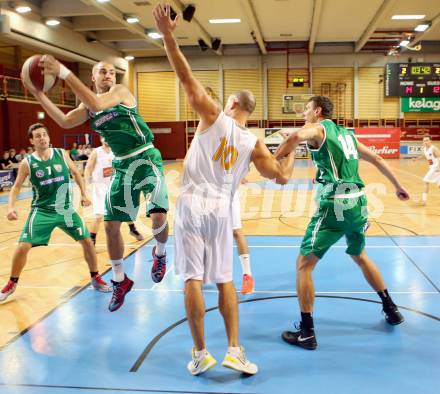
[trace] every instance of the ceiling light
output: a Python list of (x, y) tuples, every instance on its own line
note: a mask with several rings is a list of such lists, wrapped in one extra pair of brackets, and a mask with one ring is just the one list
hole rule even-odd
[(148, 36), (153, 39), (158, 39), (162, 38), (162, 35), (156, 32), (150, 32), (149, 31)]
[(424, 19), (425, 17), (425, 15), (393, 15), (391, 19), (396, 20), (403, 20)]
[(428, 23), (425, 23), (417, 25), (415, 29), (414, 30), (418, 32), (423, 32), (427, 30), (430, 26), (430, 24)]
[(105, 3), (110, 2), (110, 0), (97, 0), (98, 3)]
[(46, 25), (51, 26), (56, 26), (60, 24), (60, 21), (56, 19), (49, 19), (45, 21)]
[(241, 21), (241, 19), (237, 18), (232, 18), (228, 19), (209, 19), (209, 23), (214, 24), (221, 24), (236, 23), (240, 23)]
[(134, 23), (138, 23), (139, 21), (139, 20), (137, 17), (133, 16), (127, 16), (125, 19), (127, 23), (134, 24)]
[(134, 56), (130, 55), (126, 55), (128, 56), (125, 56), (125, 60), (129, 61), (134, 60)]
[(26, 13), (31, 11), (31, 8), (28, 6), (17, 6), (15, 9), (16, 12), (21, 13)]
[(404, 47), (408, 46), (408, 45), (410, 41), (408, 40), (403, 40), (398, 44), (402, 47)]

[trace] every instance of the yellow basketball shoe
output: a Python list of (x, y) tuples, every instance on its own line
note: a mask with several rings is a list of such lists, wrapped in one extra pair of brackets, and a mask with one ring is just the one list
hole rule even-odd
[(222, 363), (222, 366), (247, 374), (252, 375), (258, 373), (258, 368), (256, 364), (250, 362), (247, 358), (243, 346), (233, 348), (229, 348)]
[(211, 354), (205, 349), (201, 351), (196, 355), (196, 351), (194, 347), (192, 349), (192, 360), (188, 363), (187, 368), (192, 375), (198, 375), (202, 373), (215, 366), (217, 362)]

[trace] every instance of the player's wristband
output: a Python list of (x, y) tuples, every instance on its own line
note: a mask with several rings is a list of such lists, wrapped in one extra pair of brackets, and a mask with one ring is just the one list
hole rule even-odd
[(59, 76), (60, 79), (65, 80), (71, 72), (67, 67), (60, 63), (60, 67), (58, 76)]

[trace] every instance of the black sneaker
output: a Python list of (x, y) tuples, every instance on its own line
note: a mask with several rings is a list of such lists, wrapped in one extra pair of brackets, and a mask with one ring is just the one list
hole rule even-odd
[(300, 324), (295, 323), (295, 328), (299, 330), (295, 332), (289, 331), (284, 331), (281, 336), (284, 341), (292, 345), (298, 346), (308, 350), (315, 350), (317, 347), (317, 343), (315, 334), (314, 330), (306, 332), (301, 326), (301, 322)]
[(397, 306), (393, 304), (393, 305), (388, 306), (383, 308), (383, 314), (384, 312), (386, 322), (391, 325), (396, 325), (401, 324), (405, 320), (403, 316), (399, 311)]

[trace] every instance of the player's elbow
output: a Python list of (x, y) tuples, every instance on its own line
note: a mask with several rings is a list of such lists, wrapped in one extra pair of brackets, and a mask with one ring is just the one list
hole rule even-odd
[(281, 175), (275, 178), (275, 182), (278, 184), (282, 185), (286, 185), (289, 181), (289, 178), (285, 176)]

